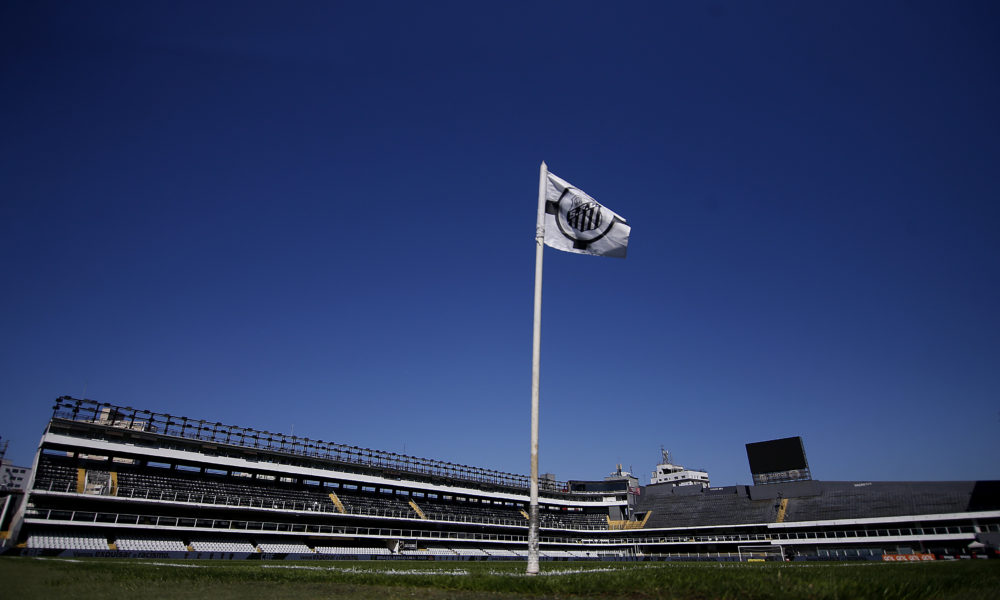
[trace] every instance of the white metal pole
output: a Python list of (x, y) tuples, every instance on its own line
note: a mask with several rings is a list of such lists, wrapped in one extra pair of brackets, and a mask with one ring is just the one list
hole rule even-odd
[(531, 422), (531, 452), (529, 522), (527, 575), (535, 575), (539, 574), (539, 521), (538, 490), (539, 471), (538, 467), (540, 360), (541, 306), (545, 213), (545, 196), (547, 180), (547, 164), (543, 161), (540, 167), (537, 216), (535, 241), (536, 245), (534, 304), (532, 374)]

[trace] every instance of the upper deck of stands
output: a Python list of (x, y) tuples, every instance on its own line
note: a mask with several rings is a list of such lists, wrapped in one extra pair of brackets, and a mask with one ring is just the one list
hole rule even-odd
[(702, 489), (693, 486), (676, 488), (668, 485), (652, 485), (643, 489), (637, 508), (640, 513), (652, 511), (647, 527), (651, 528), (840, 520), (970, 512), (986, 510), (1000, 510), (1000, 482), (985, 481), (925, 482), (838, 482), (804, 481), (760, 486), (734, 486)]

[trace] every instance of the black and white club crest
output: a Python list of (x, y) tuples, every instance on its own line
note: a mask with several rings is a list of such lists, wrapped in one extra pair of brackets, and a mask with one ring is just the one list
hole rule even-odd
[(593, 201), (586, 202), (574, 197), (573, 206), (566, 214), (566, 221), (574, 230), (582, 232), (590, 231), (599, 228), (602, 222), (602, 207), (597, 203)]
[(553, 215), (560, 234), (569, 240), (575, 249), (587, 249), (589, 245), (603, 238), (620, 221), (614, 213), (603, 206), (584, 192), (574, 187), (565, 187), (557, 200), (547, 202), (546, 211)]

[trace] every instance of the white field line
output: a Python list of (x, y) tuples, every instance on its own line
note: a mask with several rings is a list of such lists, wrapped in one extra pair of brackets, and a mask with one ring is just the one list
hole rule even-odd
[[(470, 576), (471, 572), (464, 569), (385, 569), (350, 567), (327, 567), (300, 565), (261, 564), (260, 568), (321, 571), (355, 574), (367, 574), (401, 576)], [(614, 568), (610, 567), (542, 570), (539, 576), (554, 576), (593, 573), (603, 573), (625, 571), (632, 571), (640, 569), (661, 569), (670, 568), (678, 563), (656, 563)], [(782, 563), (777, 568), (819, 568), (842, 567), (873, 567), (895, 563), (875, 561), (843, 563)], [(219, 565), (211, 565), (141, 561), (135, 561), (139, 564), (163, 567), (192, 568), (205, 568)], [(518, 571), (501, 571), (491, 570), (481, 572), (487, 575), (514, 577), (528, 577), (526, 573)], [(714, 568), (727, 569), (748, 568), (745, 563), (720, 563)], [(78, 563), (86, 561), (78, 559), (42, 557), (32, 557), (37, 560), (57, 561)], [(922, 563), (903, 563), (906, 564), (926, 564), (932, 561), (927, 561)]]
[[(472, 574), (468, 571), (463, 569), (445, 569), (437, 570), (415, 569), (371, 569), (354, 567), (348, 568), (295, 565), (282, 565), (264, 564), (261, 568), (288, 569), (301, 569), (319, 571), (329, 571), (346, 573), (397, 575), (466, 576)], [(544, 570), (538, 574), (542, 576), (554, 576), (576, 574), (612, 572), (630, 570), (635, 570), (635, 567), (629, 568), (617, 568), (603, 567), (601, 568), (588, 568)], [(527, 576), (527, 573), (512, 571), (499, 571), (491, 570), (482, 572), (483, 574), (515, 577)], [(652, 568), (645, 565), (639, 568)]]
[[(469, 571), (464, 569), (442, 569), (438, 570), (418, 569), (391, 569), (326, 567), (302, 565), (287, 565), (261, 564), (260, 568), (271, 569), (280, 569), (322, 571), (356, 574), (395, 575), (402, 576), (418, 575), (441, 576), (467, 576), (473, 574)], [(575, 574), (612, 572), (630, 570), (634, 570), (638, 567), (620, 568), (601, 567), (601, 568), (584, 568), (570, 569), (544, 570), (538, 575), (545, 576), (554, 576)], [(136, 564), (164, 567), (193, 568), (206, 568), (219, 565), (209, 565), (148, 561), (136, 561)], [(482, 573), (489, 575), (516, 577), (523, 577), (528, 575), (523, 572), (490, 570)], [(86, 562), (78, 559), (37, 557), (37, 560), (44, 560), (68, 562)], [(643, 565), (637, 568), (659, 568), (653, 565)]]

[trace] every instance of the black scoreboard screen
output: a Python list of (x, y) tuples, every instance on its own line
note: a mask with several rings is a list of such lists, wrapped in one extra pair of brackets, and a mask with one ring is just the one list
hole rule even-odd
[(802, 470), (808, 469), (804, 448), (801, 437), (792, 437), (745, 444), (751, 472), (755, 474), (761, 474)]

